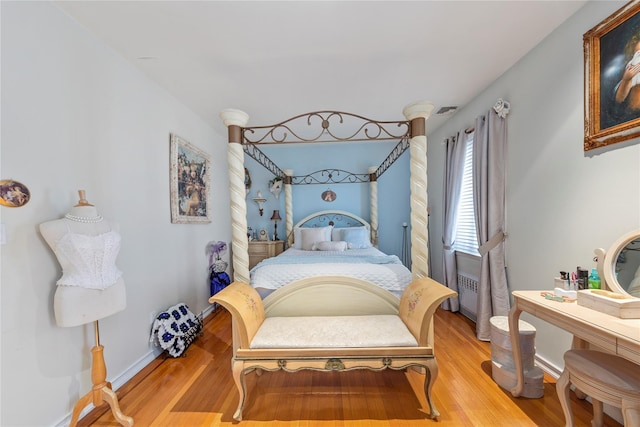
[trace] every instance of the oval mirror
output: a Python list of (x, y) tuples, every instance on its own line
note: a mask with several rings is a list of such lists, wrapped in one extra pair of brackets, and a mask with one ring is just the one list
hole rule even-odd
[(607, 286), (611, 291), (626, 294), (640, 298), (640, 228), (620, 237), (610, 248), (605, 254), (601, 269), (601, 273)]

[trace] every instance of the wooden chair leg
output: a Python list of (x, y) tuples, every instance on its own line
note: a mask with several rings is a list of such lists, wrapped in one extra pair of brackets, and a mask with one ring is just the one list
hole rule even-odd
[(603, 404), (601, 401), (597, 400), (592, 397), (593, 417), (592, 423), (592, 427), (603, 427), (604, 420), (603, 413)]
[(569, 389), (570, 381), (570, 376), (569, 371), (565, 369), (557, 380), (556, 387), (557, 394), (565, 417), (565, 422), (566, 427), (574, 427), (574, 423), (572, 411), (570, 405)]
[(640, 403), (636, 401), (637, 402), (629, 402), (623, 399), (622, 404), (622, 410), (624, 425), (627, 426), (640, 426)]

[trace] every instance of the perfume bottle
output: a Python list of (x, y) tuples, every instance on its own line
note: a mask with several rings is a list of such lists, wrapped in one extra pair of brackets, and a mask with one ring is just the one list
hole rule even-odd
[(601, 289), (601, 280), (597, 272), (597, 268), (592, 268), (591, 272), (588, 278), (588, 288), (591, 289)]

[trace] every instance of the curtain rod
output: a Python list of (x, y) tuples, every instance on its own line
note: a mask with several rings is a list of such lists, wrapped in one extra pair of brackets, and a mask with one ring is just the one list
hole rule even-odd
[[(510, 111), (510, 104), (508, 101), (504, 101), (502, 98), (498, 98), (497, 102), (493, 107), (494, 110), (500, 118), (505, 118)], [(467, 134), (474, 132), (475, 128), (472, 126), (467, 128), (464, 132)]]

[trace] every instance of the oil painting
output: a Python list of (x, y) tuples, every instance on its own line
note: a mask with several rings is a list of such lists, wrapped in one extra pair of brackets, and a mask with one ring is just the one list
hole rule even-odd
[(585, 132), (584, 147), (585, 151), (640, 137), (640, 3), (635, 0), (627, 4), (593, 28), (584, 35), (585, 75)]
[(209, 155), (175, 134), (171, 134), (170, 157), (170, 175), (171, 223), (211, 223), (211, 216), (210, 159)]

